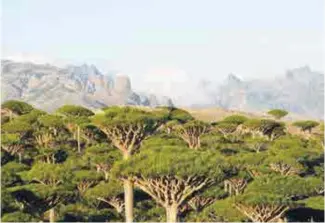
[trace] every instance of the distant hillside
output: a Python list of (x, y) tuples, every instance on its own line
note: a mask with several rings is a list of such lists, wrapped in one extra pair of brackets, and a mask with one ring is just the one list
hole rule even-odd
[(323, 118), (324, 112), (324, 75), (320, 73), (312, 71), (309, 67), (305, 67), (289, 70), (284, 76), (271, 79), (265, 79), (262, 75), (259, 79), (246, 81), (242, 80), (233, 74), (230, 74), (225, 82), (219, 86), (215, 84), (205, 81), (201, 83), (200, 89), (209, 100), (209, 104), (207, 104), (203, 107), (221, 107), (227, 109), (239, 110), (243, 111), (254, 112), (266, 111), (270, 109), (277, 108), (284, 109), (290, 112), (301, 115), (316, 118)]
[(103, 75), (94, 65), (70, 66), (61, 68), (47, 64), (21, 63), (8, 60), (1, 60), (1, 102), (11, 99), (16, 99), (24, 101), (44, 110), (51, 111), (65, 104), (77, 104), (94, 109), (110, 105), (142, 105), (147, 106), (168, 105), (172, 105), (171, 99), (166, 97), (160, 97), (150, 94), (151, 95), (137, 93), (132, 90), (131, 83), (129, 77), (124, 75)]

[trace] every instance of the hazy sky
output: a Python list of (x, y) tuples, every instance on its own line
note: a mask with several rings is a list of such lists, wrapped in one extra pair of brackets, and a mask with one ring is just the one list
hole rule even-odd
[(103, 71), (115, 69), (131, 76), (133, 83), (140, 84), (144, 81), (163, 81), (170, 78), (174, 80), (205, 78), (219, 81), (232, 72), (244, 78), (284, 74), (285, 69), (308, 65), (314, 70), (323, 71), (323, 60), (324, 0), (318, 0), (128, 0), (2, 0), (2, 57), (40, 61), (59, 62), (93, 63)]

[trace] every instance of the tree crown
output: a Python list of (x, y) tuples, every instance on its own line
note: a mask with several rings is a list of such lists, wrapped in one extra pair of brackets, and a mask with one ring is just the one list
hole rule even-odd
[(25, 102), (14, 100), (9, 100), (5, 102), (1, 105), (1, 108), (6, 108), (10, 110), (19, 115), (25, 114), (28, 113), (34, 109), (32, 106)]
[(280, 119), (288, 114), (288, 112), (284, 110), (280, 109), (275, 109), (268, 111), (268, 114), (271, 115), (277, 119)]
[(248, 118), (242, 115), (232, 115), (225, 117), (223, 120), (223, 122), (232, 123), (238, 125), (239, 125), (243, 123), (248, 120)]
[(56, 111), (56, 112), (63, 115), (72, 117), (81, 116), (88, 117), (94, 115), (94, 113), (90, 110), (81, 106), (73, 105), (65, 105), (61, 107)]
[(112, 170), (115, 176), (136, 176), (141, 175), (147, 177), (158, 177), (169, 176), (186, 177), (195, 175), (209, 177), (220, 180), (220, 178), (224, 177), (224, 171), (226, 164), (220, 157), (217, 157), (211, 153), (202, 153), (190, 150), (186, 147), (172, 146), (164, 146), (159, 148), (153, 148), (149, 150), (145, 150), (137, 154), (127, 161), (119, 162)]

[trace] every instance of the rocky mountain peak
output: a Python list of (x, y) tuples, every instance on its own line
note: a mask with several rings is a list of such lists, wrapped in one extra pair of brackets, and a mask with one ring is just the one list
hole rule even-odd
[(230, 84), (240, 84), (242, 81), (239, 77), (232, 73), (231, 73), (229, 74), (228, 74), (227, 78), (227, 82)]
[(112, 105), (128, 105), (126, 104), (151, 106), (162, 105), (169, 105), (171, 101), (164, 98), (151, 103), (149, 99), (151, 96), (145, 94), (141, 95), (141, 101), (139, 94), (133, 91), (131, 85), (131, 81), (127, 75), (120, 74), (104, 75), (93, 65), (83, 64), (79, 66), (72, 65), (62, 68), (50, 65), (36, 64), (28, 62), (24, 63), (6, 60), (1, 65), (2, 72), (1, 85), (1, 102), (12, 99), (25, 101), (43, 110), (52, 111), (65, 104), (76, 104), (91, 108), (97, 108)]
[(115, 78), (114, 85), (114, 90), (118, 93), (125, 94), (129, 94), (131, 91), (131, 83), (130, 79), (127, 75), (121, 74), (117, 74)]

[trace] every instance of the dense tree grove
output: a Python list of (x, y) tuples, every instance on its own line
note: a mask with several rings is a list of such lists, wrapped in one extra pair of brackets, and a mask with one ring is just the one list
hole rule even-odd
[[(107, 107), (96, 113), (80, 106), (66, 105), (51, 114), (37, 109), (26, 103), (17, 101), (7, 101), (1, 107), (1, 220), (5, 222), (108, 222), (112, 221), (183, 222), (231, 222), (235, 221), (248, 222), (324, 222), (324, 142), (323, 123), (309, 120), (292, 123), (304, 132), (308, 131), (308, 138), (304, 134), (296, 135), (289, 132), (285, 122), (278, 121), (288, 113), (277, 108), (269, 112), (275, 119), (250, 118), (240, 115), (231, 115), (217, 122), (209, 123), (197, 120), (186, 111), (178, 108), (161, 107), (146, 109), (124, 106)], [(319, 124), (321, 131), (315, 128)]]

